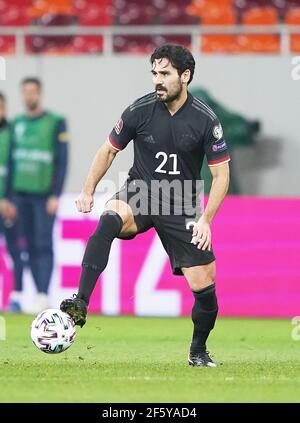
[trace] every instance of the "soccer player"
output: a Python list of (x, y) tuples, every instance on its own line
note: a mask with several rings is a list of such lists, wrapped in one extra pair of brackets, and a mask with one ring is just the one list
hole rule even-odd
[[(61, 310), (69, 313), (76, 323), (82, 327), (86, 321), (87, 308), (93, 289), (100, 274), (106, 267), (113, 238), (130, 239), (151, 227), (155, 228), (169, 257), (174, 274), (185, 276), (194, 297), (194, 304), (192, 310), (193, 334), (188, 357), (189, 365), (204, 367), (216, 367), (206, 348), (206, 342), (210, 332), (214, 327), (218, 311), (218, 306), (215, 288), (216, 271), (214, 254), (212, 250), (210, 225), (226, 194), (229, 182), (229, 154), (222, 132), (221, 125), (213, 111), (200, 100), (188, 93), (188, 85), (193, 79), (195, 64), (192, 54), (183, 46), (175, 45), (163, 45), (155, 50), (151, 57), (152, 75), (155, 91), (140, 98), (127, 107), (106, 141), (98, 151), (93, 161), (84, 187), (76, 201), (78, 211), (85, 213), (90, 212), (93, 206), (93, 196), (97, 185), (112, 163), (117, 153), (125, 148), (130, 141), (134, 139), (134, 162), (124, 186), (105, 204), (105, 210), (95, 231), (88, 241), (83, 259), (78, 294), (61, 302)], [(200, 171), (204, 155), (206, 155), (213, 179), (210, 195), (204, 211), (201, 215), (193, 205), (198, 202), (196, 181), (200, 179)], [(182, 195), (175, 189), (163, 200), (157, 194), (157, 183), (166, 182), (175, 186), (175, 180), (182, 186), (187, 181), (192, 182), (190, 190)], [(150, 188), (147, 194), (143, 188), (142, 199), (150, 200), (151, 208), (142, 213), (135, 199), (134, 187), (145, 185)], [(179, 214), (177, 205), (181, 205), (183, 198), (187, 198), (188, 207)], [(164, 213), (168, 202), (172, 213)]]
[(6, 99), (4, 94), (0, 93), (0, 234), (3, 233), (5, 237), (6, 245), (8, 251), (13, 261), (14, 279), (14, 288), (10, 295), (9, 304), (9, 311), (14, 312), (20, 312), (22, 307), (21, 303), (22, 281), (23, 270), (22, 251), (20, 243), (20, 234), (18, 221), (16, 218), (16, 209), (14, 204), (7, 200), (4, 200), (6, 181), (8, 172), (10, 148), (11, 144), (11, 137), (10, 124), (6, 118)]
[(32, 312), (38, 312), (48, 307), (48, 300), (47, 295), (54, 263), (52, 235), (54, 223), (66, 174), (68, 150), (67, 145), (68, 137), (65, 119), (61, 116), (42, 108), (42, 84), (38, 78), (26, 78), (21, 82), (22, 95), (26, 113), (16, 117), (12, 123), (12, 134), (10, 162), (6, 193), (6, 197), (15, 204), (22, 232), (25, 238), (29, 259), (29, 265), (37, 290), (37, 295)]

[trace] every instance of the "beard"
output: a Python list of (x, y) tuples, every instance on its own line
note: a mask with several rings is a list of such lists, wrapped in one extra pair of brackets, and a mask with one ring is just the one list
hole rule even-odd
[(166, 103), (174, 102), (173, 101), (178, 99), (180, 96), (182, 92), (183, 88), (182, 84), (179, 84), (176, 90), (177, 91), (171, 92), (173, 93), (168, 94), (166, 90), (160, 86), (157, 86), (156, 88), (156, 92), (159, 88), (160, 89), (165, 92), (164, 94), (160, 94), (160, 96), (157, 92), (157, 100)]
[(37, 101), (30, 101), (32, 102), (28, 102), (27, 101), (26, 106), (29, 111), (33, 111), (37, 109), (39, 106), (39, 102)]

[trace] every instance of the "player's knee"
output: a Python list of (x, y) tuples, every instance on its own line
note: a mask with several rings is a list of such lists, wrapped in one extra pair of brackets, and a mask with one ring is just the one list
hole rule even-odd
[(183, 272), (188, 281), (191, 291), (198, 291), (207, 287), (211, 285), (215, 282), (216, 276), (216, 272), (215, 261), (206, 265), (196, 266), (189, 268), (182, 268)]
[(133, 216), (130, 208), (128, 204), (121, 200), (111, 200), (106, 203), (105, 208), (105, 212), (107, 212), (112, 211), (116, 213), (121, 217), (123, 224), (122, 230), (123, 229), (127, 228), (126, 227), (131, 225), (133, 218)]
[(212, 277), (208, 277), (206, 278), (199, 278), (199, 280), (193, 280), (189, 282), (190, 289), (193, 291), (198, 291), (200, 290), (208, 287), (214, 283), (214, 278)]
[(88, 241), (82, 263), (84, 266), (93, 268), (97, 269), (101, 267), (103, 262), (108, 256), (110, 249), (111, 244), (113, 241), (119, 234), (122, 228), (123, 224), (121, 216), (117, 213), (111, 210), (105, 210), (101, 216), (98, 224), (96, 229)]
[(117, 236), (121, 230), (123, 226), (124, 222), (123, 221), (122, 216), (113, 210), (105, 210), (100, 217), (99, 223), (98, 223), (97, 227), (92, 236), (93, 237), (108, 235), (108, 236), (113, 238)]
[(212, 285), (215, 281), (215, 273), (210, 272), (210, 273), (205, 274), (200, 276), (199, 279), (192, 280), (190, 283), (190, 287), (192, 291), (198, 291), (201, 289), (207, 288), (208, 286)]

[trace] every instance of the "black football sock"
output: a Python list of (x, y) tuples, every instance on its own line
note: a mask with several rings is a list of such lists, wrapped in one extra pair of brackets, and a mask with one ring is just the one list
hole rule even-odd
[(123, 224), (122, 218), (115, 212), (110, 210), (103, 213), (100, 218), (100, 221), (95, 231), (88, 241), (82, 263), (82, 269), (79, 286), (78, 297), (84, 300), (88, 305), (89, 303), (90, 297), (96, 284), (97, 280), (107, 265), (112, 242), (119, 234), (122, 228)]
[(192, 319), (194, 326), (192, 341), (190, 348), (190, 352), (204, 352), (206, 349), (206, 342), (210, 332), (214, 327), (216, 319), (218, 312), (218, 306), (216, 294), (215, 289), (215, 283), (214, 283), (198, 291), (192, 291), (195, 299), (194, 305), (192, 311)]

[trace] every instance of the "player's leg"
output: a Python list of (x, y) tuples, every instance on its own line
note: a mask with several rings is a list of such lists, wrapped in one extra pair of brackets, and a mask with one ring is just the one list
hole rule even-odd
[(17, 200), (18, 210), (18, 217), (20, 226), (20, 230), (25, 239), (26, 243), (26, 248), (28, 255), (28, 263), (33, 279), (37, 292), (38, 290), (38, 281), (37, 260), (36, 241), (35, 243), (36, 235), (36, 223), (34, 218), (34, 214), (32, 204), (29, 200), (27, 196), (23, 195), (19, 195)]
[(194, 326), (193, 337), (190, 348), (189, 359), (189, 363), (198, 366), (216, 366), (206, 352), (206, 341), (214, 325), (216, 319), (218, 308), (214, 284), (216, 271), (215, 262), (215, 257), (213, 251), (203, 251), (198, 249), (192, 242), (191, 244), (194, 218), (189, 218), (179, 215), (171, 215), (169, 216), (160, 216), (155, 220), (156, 224), (156, 229), (170, 260), (174, 275), (184, 275), (188, 283), (194, 297), (194, 303), (192, 311), (192, 318)]
[(79, 286), (78, 297), (82, 299), (89, 305), (89, 300), (98, 278), (105, 268), (108, 262), (111, 245), (114, 239), (119, 236), (125, 237), (136, 233), (137, 229), (131, 209), (129, 205), (121, 200), (110, 200), (106, 205), (97, 227), (95, 231), (88, 241), (82, 262), (82, 269)]
[(194, 304), (192, 310), (193, 332), (192, 341), (190, 346), (189, 361), (190, 365), (215, 367), (215, 365), (209, 356), (206, 349), (206, 342), (211, 331), (214, 327), (218, 311), (218, 306), (215, 288), (215, 273), (216, 275), (215, 261), (211, 262), (211, 263), (203, 265), (188, 267), (182, 267), (181, 269), (189, 285), (194, 297)]
[(75, 322), (81, 326), (85, 324), (87, 309), (92, 292), (100, 275), (107, 265), (112, 242), (116, 237), (120, 237), (124, 238), (134, 236), (138, 231), (131, 208), (127, 203), (121, 200), (112, 199), (106, 203), (105, 209), (102, 215), (95, 231), (89, 239), (86, 248), (82, 262), (82, 269), (79, 286), (78, 294), (72, 299), (64, 300), (61, 304), (61, 310), (66, 312), (71, 315)]
[(46, 202), (47, 204), (47, 196), (39, 196), (31, 195), (31, 202), (34, 214), (35, 230), (34, 242), (35, 244), (35, 255), (36, 263), (35, 270), (37, 274), (37, 283), (38, 295), (37, 295), (35, 307), (38, 312), (48, 307), (48, 292), (51, 280), (54, 264), (53, 239), (53, 232), (55, 220), (55, 215), (50, 215), (47, 211)]
[(22, 249), (20, 243), (21, 236), (20, 231), (20, 227), (18, 219), (14, 221), (9, 223), (4, 223), (4, 232), (6, 243), (7, 249), (12, 259), (13, 264), (14, 286), (13, 290), (10, 296), (9, 305), (9, 310), (15, 312), (21, 311), (21, 305), (23, 273), (24, 265), (22, 258)]

